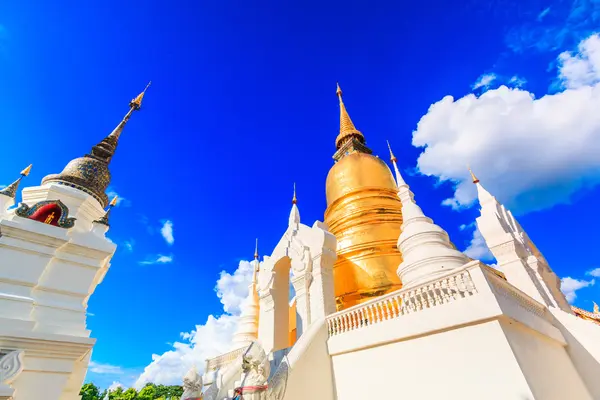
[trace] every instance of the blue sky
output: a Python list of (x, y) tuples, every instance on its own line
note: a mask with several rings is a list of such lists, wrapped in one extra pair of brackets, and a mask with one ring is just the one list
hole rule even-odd
[(0, 126), (4, 151), (0, 183), (10, 183), (28, 163), (35, 164), (26, 185), (38, 185), (44, 175), (59, 172), (70, 159), (83, 155), (121, 120), (129, 101), (152, 79), (142, 110), (134, 115), (126, 128), (113, 161), (111, 190), (124, 198), (112, 214), (110, 237), (119, 245), (109, 273), (90, 300), (88, 325), (98, 339), (88, 379), (105, 387), (116, 381), (130, 386), (158, 354), (145, 376), (163, 382), (179, 381), (177, 357), (183, 355), (188, 365), (221, 349), (210, 334), (233, 327), (239, 298), (243, 293), (256, 236), (264, 253), (271, 251), (285, 230), (294, 181), (297, 185), (300, 210), (305, 223), (322, 220), (325, 207), (324, 182), (332, 161), (339, 119), (335, 85), (339, 80), (349, 112), (374, 152), (387, 160), (386, 138), (390, 140), (405, 176), (424, 211), (447, 230), (458, 247), (484, 256), (472, 223), (477, 214), (465, 166), (470, 162), (486, 187), (519, 215), (519, 219), (560, 277), (572, 277), (578, 289), (575, 304), (589, 309), (600, 297), (590, 272), (600, 264), (592, 252), (597, 240), (600, 162), (594, 152), (600, 144), (598, 74), (594, 34), (600, 18), (599, 1), (465, 1), (459, 6), (442, 1), (406, 2), (314, 1), (292, 2), (211, 1), (123, 2), (108, 0), (98, 6), (77, 2), (4, 3), (0, 5)]

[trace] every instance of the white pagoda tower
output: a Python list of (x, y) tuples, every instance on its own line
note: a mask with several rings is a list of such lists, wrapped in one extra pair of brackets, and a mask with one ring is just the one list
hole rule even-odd
[(110, 202), (105, 193), (111, 179), (109, 164), (114, 154), (122, 131), (133, 112), (140, 109), (145, 91), (130, 102), (130, 110), (117, 127), (85, 156), (72, 160), (60, 174), (45, 176), (40, 186), (24, 188), (21, 193), (22, 201), (14, 208), (21, 179), (29, 174), (30, 167), (25, 169), (18, 180), (0, 192), (0, 400), (79, 400), (79, 392), (85, 377), (95, 341), (86, 326), (86, 312), (89, 299), (108, 271), (116, 245), (105, 236), (109, 228), (109, 215), (116, 199)]

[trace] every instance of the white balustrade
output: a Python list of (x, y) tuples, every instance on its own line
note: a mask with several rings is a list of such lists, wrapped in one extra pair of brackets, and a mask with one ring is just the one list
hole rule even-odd
[(234, 361), (247, 350), (247, 347), (242, 347), (242, 348), (231, 351), (227, 353), (221, 355), (212, 359), (208, 359), (206, 362), (206, 366), (205, 371), (206, 372), (214, 371), (222, 368), (228, 365)]
[(330, 315), (327, 319), (328, 331), (330, 337), (392, 319), (398, 318), (405, 315), (475, 295), (477, 291), (467, 269), (456, 274), (413, 288), (399, 290)]

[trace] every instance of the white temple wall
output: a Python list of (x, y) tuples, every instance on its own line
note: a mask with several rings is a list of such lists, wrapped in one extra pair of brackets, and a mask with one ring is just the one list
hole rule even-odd
[(567, 313), (559, 309), (551, 308), (550, 310), (555, 318), (555, 325), (562, 333), (568, 345), (566, 350), (570, 357), (575, 368), (586, 385), (593, 399), (600, 399), (600, 326), (577, 317), (571, 313)]
[(520, 324), (507, 320), (502, 320), (501, 325), (512, 349), (532, 391), (535, 399), (550, 400), (562, 400), (566, 399), (593, 400), (581, 379), (563, 345), (563, 344), (548, 338)]
[(338, 354), (332, 357), (336, 391), (338, 400), (402, 398), (417, 399), (506, 400), (535, 400), (532, 393), (498, 321), (492, 321), (466, 327), (356, 351)]
[(76, 400), (80, 399), (78, 391), (84, 379), (89, 360), (90, 351), (96, 340), (87, 338), (79, 338), (75, 339), (71, 336), (42, 334), (30, 334), (0, 327), (0, 349), (23, 349), (23, 371), (19, 374), (11, 385), (15, 391), (13, 400), (33, 400), (37, 399), (52, 400)]
[(328, 353), (327, 345), (328, 333), (324, 319), (320, 319), (312, 324), (310, 328), (299, 338), (295, 346), (288, 355), (289, 367), (289, 373), (286, 385), (284, 400), (304, 400), (308, 399), (329, 400), (338, 400), (335, 396), (334, 381), (331, 358)]

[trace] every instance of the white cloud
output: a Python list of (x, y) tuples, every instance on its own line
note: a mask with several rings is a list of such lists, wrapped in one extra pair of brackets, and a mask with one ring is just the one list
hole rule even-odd
[(99, 374), (119, 375), (123, 374), (123, 370), (121, 367), (107, 364), (98, 363), (94, 361), (90, 361), (88, 371)]
[(559, 55), (559, 79), (564, 87), (572, 89), (593, 85), (600, 82), (600, 35), (596, 34), (584, 40), (579, 44), (577, 52), (564, 52)]
[(136, 242), (132, 239), (131, 239), (124, 242), (123, 243), (123, 247), (129, 252), (133, 252), (134, 247), (135, 243)]
[(473, 259), (477, 259), (482, 261), (486, 261), (493, 260), (494, 258), (489, 249), (480, 231), (476, 228), (473, 232), (473, 237), (468, 247), (464, 252), (467, 256)]
[(173, 222), (169, 220), (165, 220), (164, 222), (163, 220), (163, 225), (160, 231), (167, 244), (172, 245), (174, 242), (174, 237)]
[(114, 188), (110, 187), (108, 187), (106, 194), (111, 201), (114, 197), (118, 197), (117, 198), (116, 206), (122, 206), (127, 207), (131, 206), (131, 202), (127, 199), (118, 194)]
[(454, 196), (443, 203), (458, 209), (471, 205), (476, 197), (475, 187), (470, 180), (466, 165), (470, 164), (487, 189), (517, 214), (547, 208), (560, 203), (568, 203), (572, 195), (582, 188), (594, 186), (600, 182), (600, 124), (600, 84), (595, 84), (544, 96), (538, 99), (528, 91), (501, 86), (497, 89), (489, 90), (478, 96), (471, 94), (457, 100), (449, 95), (431, 106), (427, 114), (421, 118), (413, 135), (413, 146), (425, 148), (418, 159), (417, 168), (422, 173), (452, 183), (455, 187)]
[(543, 20), (546, 15), (548, 15), (551, 9), (551, 7), (548, 7), (543, 10), (543, 11), (538, 14), (537, 20), (539, 21)]
[(486, 74), (484, 74), (479, 77), (472, 87), (473, 89), (484, 88), (484, 89), (489, 87), (497, 78), (496, 74), (490, 73)]
[(580, 280), (569, 277), (561, 278), (561, 289), (565, 296), (568, 302), (570, 303), (574, 302), (577, 297), (576, 292), (581, 289), (587, 287), (595, 285), (595, 280), (588, 281), (584, 280)]
[(166, 264), (173, 262), (174, 258), (172, 254), (171, 255), (167, 255), (157, 254), (157, 255), (146, 257), (148, 258), (144, 261), (140, 261), (139, 264), (142, 265)]
[(527, 80), (526, 79), (515, 75), (516, 76), (513, 76), (509, 79), (508, 84), (511, 87), (519, 87), (519, 88), (523, 86), (527, 83)]
[(173, 343), (173, 349), (160, 355), (153, 354), (151, 362), (137, 380), (134, 386), (138, 389), (149, 382), (160, 384), (181, 384), (182, 378), (192, 365), (196, 366), (201, 374), (204, 369), (206, 359), (225, 353), (231, 349), (231, 341), (236, 329), (242, 304), (248, 295), (248, 286), (250, 282), (252, 273), (252, 264), (247, 261), (241, 261), (236, 271), (232, 274), (222, 271), (215, 287), (218, 296), (221, 300), (225, 314), (218, 316), (209, 315), (206, 322), (202, 325), (197, 325), (194, 331), (179, 334), (183, 340)]
[(115, 381), (109, 386), (108, 391), (113, 391), (120, 387), (121, 388), (125, 388), (124, 385), (117, 381)]
[(469, 224), (462, 224), (459, 226), (459, 230), (462, 231), (463, 231), (473, 226), (474, 224), (475, 223), (471, 223)]
[(598, 268), (596, 268), (587, 272), (586, 274), (591, 276), (593, 277), (600, 278), (600, 267)]
[(220, 276), (216, 284), (215, 290), (219, 299), (223, 305), (224, 312), (236, 315), (240, 313), (243, 300), (245, 300), (248, 294), (248, 286), (251, 280), (253, 270), (253, 266), (251, 262), (241, 261), (235, 272), (231, 274), (225, 271), (221, 271)]

